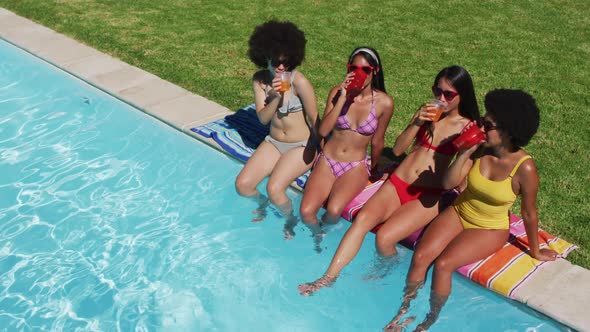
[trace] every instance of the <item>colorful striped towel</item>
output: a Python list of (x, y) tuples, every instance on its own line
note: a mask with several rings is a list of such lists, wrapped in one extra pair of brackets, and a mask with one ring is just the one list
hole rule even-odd
[[(528, 253), (529, 247), (523, 220), (518, 216), (511, 214), (510, 219), (510, 236), (509, 240), (503, 248), (490, 256), (480, 261), (469, 264), (458, 269), (458, 272), (485, 287), (510, 298), (519, 300), (518, 291), (538, 271), (551, 262), (543, 262), (533, 259)], [(569, 253), (578, 248), (578, 247), (566, 241), (539, 229), (539, 242), (542, 248), (550, 248), (554, 250), (558, 253), (560, 258), (565, 258)]]
[[(248, 160), (258, 146), (269, 133), (270, 126), (261, 124), (256, 114), (255, 105), (251, 104), (220, 120), (196, 127), (190, 130), (205, 138), (214, 140), (221, 148), (231, 155), (244, 162)], [(296, 184), (303, 189), (310, 172), (306, 172), (295, 180)]]

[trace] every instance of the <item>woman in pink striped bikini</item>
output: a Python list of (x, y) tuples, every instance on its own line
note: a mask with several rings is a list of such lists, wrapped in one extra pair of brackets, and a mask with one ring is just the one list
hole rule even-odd
[[(303, 221), (313, 232), (316, 240), (316, 250), (320, 252), (319, 243), (323, 234), (316, 214), (326, 201), (326, 212), (322, 217), (322, 222), (329, 224), (337, 223), (347, 203), (362, 191), (371, 175), (377, 176), (377, 164), (384, 145), (384, 135), (393, 113), (394, 101), (385, 91), (383, 71), (380, 58), (376, 50), (368, 47), (360, 47), (353, 51), (348, 60), (348, 73), (342, 83), (331, 90), (322, 120), (319, 126), (319, 136), (329, 137), (317, 158), (312, 172), (306, 184), (300, 210)], [(353, 83), (355, 75), (366, 78), (356, 86)], [(367, 147), (371, 144), (371, 163), (367, 157)]]

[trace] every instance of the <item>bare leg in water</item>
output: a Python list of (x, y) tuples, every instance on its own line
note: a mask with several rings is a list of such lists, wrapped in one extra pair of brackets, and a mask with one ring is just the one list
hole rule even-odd
[(358, 252), (367, 233), (384, 220), (388, 218), (399, 205), (399, 200), (392, 184), (387, 181), (381, 187), (367, 202), (361, 210), (348, 230), (341, 241), (337, 250), (324, 276), (312, 282), (302, 284), (298, 286), (299, 293), (304, 296), (309, 296), (323, 287), (330, 286), (336, 279), (339, 275), (341, 270), (352, 261)]
[(285, 224), (283, 230), (285, 240), (291, 240), (295, 235), (294, 229), (298, 222), (297, 217), (293, 213), (293, 209), (291, 200), (289, 199), (287, 202), (276, 206), (281, 213), (285, 219)]
[(269, 206), (270, 202), (268, 198), (264, 195), (259, 192), (252, 198), (258, 203), (258, 207), (254, 210), (251, 212), (255, 215), (251, 222), (260, 222), (264, 220), (266, 218), (267, 214), (267, 207)]
[(441, 295), (437, 294), (433, 291), (430, 298), (430, 310), (426, 317), (424, 321), (418, 325), (414, 331), (427, 331), (436, 321), (439, 315), (441, 310), (446, 302), (449, 296)]
[(400, 323), (400, 319), (408, 312), (410, 305), (411, 301), (415, 299), (417, 295), (419, 290), (424, 284), (422, 281), (417, 283), (407, 283), (404, 289), (404, 294), (402, 303), (399, 308), (398, 312), (391, 321), (391, 322), (384, 327), (384, 331), (401, 331), (402, 328), (411, 323), (415, 320), (415, 317), (411, 317), (407, 318)]

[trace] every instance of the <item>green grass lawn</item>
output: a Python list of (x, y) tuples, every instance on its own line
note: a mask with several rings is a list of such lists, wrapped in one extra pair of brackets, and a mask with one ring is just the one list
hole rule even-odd
[(253, 102), (250, 79), (255, 69), (246, 56), (248, 38), (255, 26), (269, 19), (291, 20), (304, 30), (308, 39), (306, 60), (300, 68), (315, 86), (319, 107), (323, 110), (328, 90), (342, 80), (348, 55), (355, 46), (366, 45), (375, 47), (382, 57), (386, 87), (397, 103), (387, 135), (388, 147), (406, 125), (416, 108), (430, 97), (430, 87), (436, 73), (445, 66), (457, 64), (467, 67), (473, 78), (481, 107), (485, 92), (498, 87), (523, 89), (535, 96), (542, 112), (540, 130), (527, 149), (535, 158), (541, 177), (538, 205), (541, 227), (579, 245), (581, 249), (570, 255), (570, 261), (590, 268), (590, 208), (585, 204), (590, 196), (590, 133), (589, 124), (590, 110), (590, 8), (586, 0), (558, 1), (385, 1), (377, 6), (377, 2), (359, 1), (351, 4), (339, 1), (181, 1), (177, 0), (163, 1), (88, 1), (0, 0), (1, 6), (143, 69), (234, 110)]

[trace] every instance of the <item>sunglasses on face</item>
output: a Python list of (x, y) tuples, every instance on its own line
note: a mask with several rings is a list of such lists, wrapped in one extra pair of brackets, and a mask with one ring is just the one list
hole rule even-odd
[(453, 100), (457, 95), (458, 97), (459, 93), (454, 91), (446, 90), (444, 90), (440, 88), (437, 86), (433, 86), (432, 89), (432, 91), (435, 97), (440, 97), (442, 94), (448, 102), (449, 101)]
[(372, 73), (370, 72), (373, 72), (374, 68), (373, 66), (359, 66), (351, 64), (347, 64), (347, 68), (349, 73), (358, 70), (356, 69), (360, 69), (363, 71), (368, 75)]
[(272, 67), (278, 67), (282, 64), (286, 67), (288, 67), (289, 60), (287, 58), (283, 58), (281, 59), (270, 59), (270, 61), (269, 62)]
[(479, 118), (477, 121), (478, 126), (483, 128), (485, 132), (486, 132), (497, 129), (498, 127), (489, 120), (485, 118)]

